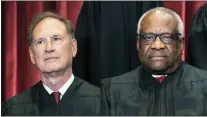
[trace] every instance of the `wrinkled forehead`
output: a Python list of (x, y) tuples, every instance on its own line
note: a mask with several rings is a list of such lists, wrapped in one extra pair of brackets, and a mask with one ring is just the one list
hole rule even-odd
[(54, 35), (52, 34), (58, 35), (62, 35), (66, 33), (67, 35), (67, 30), (65, 24), (59, 20), (55, 18), (49, 18), (51, 17), (47, 18), (46, 18), (40, 21), (35, 27), (33, 31), (33, 36), (37, 36), (37, 37), (41, 36)]
[(52, 28), (51, 27), (63, 29), (66, 29), (66, 27), (64, 23), (58, 19), (52, 17), (48, 17), (43, 19), (39, 22), (38, 22), (34, 29), (35, 30), (37, 30), (39, 28), (48, 28), (46, 27), (50, 28), (48, 27)]
[(147, 32), (158, 33), (162, 33), (166, 32), (171, 33), (175, 32), (177, 30), (177, 26), (178, 22), (177, 22), (175, 17), (172, 14), (163, 12), (161, 11), (154, 11), (156, 12), (152, 12), (146, 15), (143, 19), (141, 23), (141, 32)]

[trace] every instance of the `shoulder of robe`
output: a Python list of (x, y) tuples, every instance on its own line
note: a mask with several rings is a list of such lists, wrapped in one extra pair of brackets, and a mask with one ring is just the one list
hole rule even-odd
[(123, 84), (130, 84), (139, 83), (138, 78), (139, 80), (138, 76), (139, 77), (141, 67), (140, 66), (135, 69), (131, 71), (125, 73), (118, 76), (113, 77), (109, 78), (102, 79), (101, 81), (102, 87), (106, 87), (105, 88), (112, 86), (110, 85)]
[(9, 107), (14, 105), (18, 105), (30, 103), (31, 102), (32, 103), (33, 102), (35, 98), (32, 98), (31, 92), (37, 92), (35, 91), (37, 88), (36, 89), (37, 85), (36, 83), (35, 85), (25, 91), (18, 94), (10, 98), (4, 103), (5, 105), (5, 107)]
[(183, 68), (182, 78), (181, 82), (185, 82), (188, 83), (186, 82), (195, 83), (207, 84), (207, 70), (200, 69), (190, 65), (186, 63), (185, 62), (183, 66), (184, 70)]
[(77, 77), (75, 77), (78, 81), (79, 83), (78, 84), (79, 90), (78, 90), (81, 95), (90, 96), (95, 96), (99, 97), (100, 95), (100, 88), (89, 83), (88, 82), (81, 79)]

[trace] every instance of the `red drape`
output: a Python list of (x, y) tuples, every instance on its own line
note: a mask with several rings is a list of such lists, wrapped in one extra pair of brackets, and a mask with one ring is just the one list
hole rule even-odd
[[(40, 1), (32, 2), (26, 1), (28, 2), (18, 1), (2, 1), (2, 35), (3, 59), (3, 66), (2, 91), (2, 95), (3, 101), (27, 89), (36, 83), (39, 79), (39, 73), (35, 67), (31, 64), (28, 52), (27, 39), (27, 33), (29, 24), (31, 21), (32, 17), (41, 12), (45, 11), (50, 10), (58, 12), (62, 16), (72, 21), (75, 28), (76, 21), (83, 1), (61, 1), (57, 2), (53, 1), (46, 1), (44, 2)], [(178, 13), (181, 16), (185, 26), (185, 36), (187, 37), (188, 35), (190, 25), (192, 16), (199, 7), (204, 4), (204, 1), (184, 2), (164, 2), (165, 7), (172, 9)], [(186, 38), (186, 43), (188, 42)], [(183, 60), (185, 59), (183, 55)]]
[[(187, 40), (189, 33), (192, 17), (195, 13), (197, 9), (205, 3), (205, 1), (179, 1), (181, 2), (173, 1), (166, 1), (165, 3), (164, 1), (164, 6), (173, 10), (178, 13), (181, 17), (185, 27), (185, 45), (189, 44), (188, 43), (188, 40)], [(183, 51), (182, 61), (183, 60), (185, 60), (186, 48)]]
[(48, 2), (40, 2), (42, 1), (34, 2), (22, 2), (18, 1), (6, 2), (4, 1), (2, 5), (3, 9), (2, 8), (3, 15), (2, 30), (4, 30), (2, 36), (2, 42), (4, 46), (3, 52), (3, 56), (4, 70), (3, 69), (4, 76), (2, 80), (3, 81), (2, 86), (2, 95), (3, 101), (27, 89), (39, 81), (40, 77), (39, 78), (39, 73), (35, 67), (35, 66), (31, 64), (28, 52), (27, 37), (28, 27), (33, 17), (37, 14), (44, 11), (50, 10), (58, 12), (62, 16), (72, 21), (75, 27), (76, 22), (80, 9), (82, 5), (82, 1), (71, 1), (65, 2), (67, 1), (55, 2), (56, 1)]

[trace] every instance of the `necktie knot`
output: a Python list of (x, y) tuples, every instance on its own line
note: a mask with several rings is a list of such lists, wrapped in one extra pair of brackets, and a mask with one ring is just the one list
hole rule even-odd
[(161, 76), (156, 78), (157, 82), (161, 83), (166, 77), (167, 76)]
[(57, 105), (59, 103), (60, 99), (60, 92), (52, 92), (52, 94), (51, 94), (53, 97)]

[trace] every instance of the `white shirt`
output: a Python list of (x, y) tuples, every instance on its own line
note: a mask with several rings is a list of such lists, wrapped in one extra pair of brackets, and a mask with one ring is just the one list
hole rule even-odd
[[(61, 100), (63, 96), (66, 91), (70, 86), (74, 80), (74, 75), (72, 74), (68, 81), (58, 90), (60, 93), (60, 100)], [(50, 89), (50, 88), (43, 84), (43, 85), (47, 92), (48, 92), (51, 96), (52, 92), (54, 92), (54, 91)]]
[(162, 76), (168, 76), (166, 75), (153, 75), (155, 74), (151, 75), (155, 78), (158, 78)]

